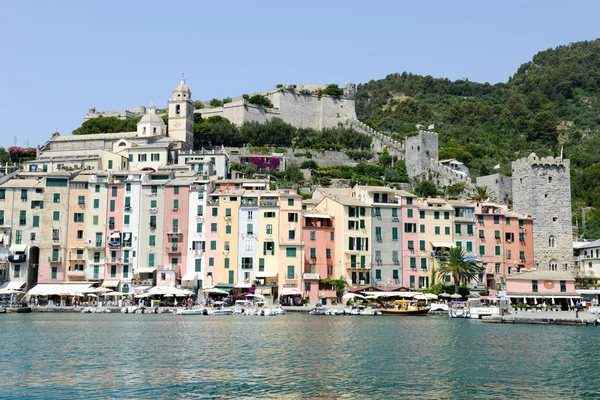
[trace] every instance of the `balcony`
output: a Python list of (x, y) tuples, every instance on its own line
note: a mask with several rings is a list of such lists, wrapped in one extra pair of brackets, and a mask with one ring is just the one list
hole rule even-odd
[(121, 247), (121, 242), (117, 241), (111, 241), (107, 243), (108, 247), (113, 250), (122, 248)]
[(21, 263), (25, 262), (27, 257), (26, 256), (25, 254), (11, 254), (13, 255), (8, 255), (8, 261), (12, 263)]
[(181, 248), (178, 246), (167, 246), (166, 248), (166, 252), (169, 254), (180, 254), (181, 252)]
[(72, 278), (81, 278), (81, 279), (85, 278), (85, 272), (86, 271), (82, 270), (69, 269), (67, 272), (67, 277)]
[(154, 207), (150, 207), (149, 210), (150, 214), (157, 214), (158, 212), (158, 208)]
[(122, 263), (122, 259), (118, 257), (110, 257), (108, 258), (107, 259), (107, 264), (120, 264)]
[(122, 243), (122, 247), (125, 248), (131, 248), (132, 246), (132, 242), (130, 241), (125, 241)]
[(207, 205), (216, 206), (220, 205), (219, 204), (219, 200), (218, 199), (215, 199), (211, 200), (207, 200)]
[(62, 257), (48, 257), (48, 262), (52, 264), (61, 264), (62, 262)]
[(256, 199), (242, 199), (241, 202), (241, 206), (244, 207), (257, 207), (258, 205), (258, 200)]
[(286, 280), (291, 281), (299, 279), (298, 278), (298, 274), (290, 275), (286, 274), (284, 275), (285, 279)]
[(262, 200), (260, 203), (260, 207), (278, 207), (277, 200), (273, 199), (274, 200)]
[(436, 252), (432, 252), (432, 256), (436, 258), (442, 258), (449, 257), (449, 252), (447, 251), (434, 251)]
[(132, 211), (132, 207), (130, 206), (125, 206), (124, 208), (124, 212), (131, 213)]
[(87, 246), (89, 248), (103, 248), (103, 241), (101, 240), (97, 240), (95, 241), (90, 241)]
[(182, 230), (180, 230), (178, 226), (175, 226), (168, 228), (169, 229), (167, 233), (170, 235), (181, 235), (183, 234)]
[(197, 215), (196, 218), (197, 221), (204, 221), (205, 219), (206, 218), (202, 215)]
[(85, 259), (83, 254), (71, 254), (70, 256), (70, 260), (73, 261), (83, 261)]

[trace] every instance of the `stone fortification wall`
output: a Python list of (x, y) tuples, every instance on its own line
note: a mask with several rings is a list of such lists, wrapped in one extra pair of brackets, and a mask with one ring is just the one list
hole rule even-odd
[(411, 179), (429, 179), (426, 173), (431, 164), (438, 161), (438, 134), (434, 132), (424, 131), (419, 131), (417, 136), (407, 137), (405, 148), (407, 173)]
[(347, 121), (346, 126), (371, 137), (372, 139), (372, 143), (371, 148), (373, 152), (382, 152), (384, 148), (387, 148), (389, 155), (396, 156), (400, 159), (405, 159), (404, 147), (401, 142), (399, 142), (384, 134), (375, 130), (357, 119)]
[(571, 196), (570, 185), (570, 161), (566, 159), (550, 157), (539, 158), (534, 152), (528, 157), (517, 160), (512, 163), (513, 177), (512, 181), (513, 205), (515, 211), (522, 214), (529, 215), (533, 218), (533, 237), (534, 265), (539, 269), (573, 270), (572, 223)]
[(497, 201), (502, 203), (507, 204), (512, 200), (512, 178), (498, 173), (494, 174), (485, 176), (477, 177), (476, 182), (477, 186), (483, 187), (487, 187), (489, 193), (491, 197)]

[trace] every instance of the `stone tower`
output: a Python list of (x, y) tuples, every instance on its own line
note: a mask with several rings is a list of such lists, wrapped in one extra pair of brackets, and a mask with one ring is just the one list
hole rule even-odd
[(412, 179), (421, 180), (428, 180), (429, 178), (427, 173), (433, 163), (438, 161), (438, 134), (434, 132), (424, 131), (419, 131), (418, 135), (406, 138), (406, 146), (405, 159), (408, 176)]
[(184, 78), (181, 78), (180, 84), (174, 89), (172, 97), (168, 100), (168, 133), (170, 137), (186, 143), (190, 149), (193, 145), (193, 127), (194, 121), (193, 117), (194, 111), (194, 106), (191, 97), (191, 92), (185, 83)]
[(512, 177), (513, 208), (516, 212), (529, 215), (533, 218), (533, 240), (534, 264), (537, 269), (559, 271), (571, 271), (573, 267), (572, 220), (570, 182), (570, 161), (561, 157), (550, 157), (540, 158), (533, 152), (528, 157), (517, 160), (512, 163)]

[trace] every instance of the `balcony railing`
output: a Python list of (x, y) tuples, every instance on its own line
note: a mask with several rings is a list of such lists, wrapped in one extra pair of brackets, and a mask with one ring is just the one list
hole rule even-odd
[(170, 254), (180, 254), (181, 252), (181, 248), (178, 246), (167, 246), (166, 248), (166, 252)]
[(81, 270), (71, 270), (70, 268), (67, 272), (67, 276), (72, 278), (75, 277), (84, 278), (85, 276), (85, 271)]
[(62, 263), (62, 257), (48, 257), (48, 262), (51, 263)]
[(14, 263), (21, 263), (25, 262), (27, 257), (26, 256), (25, 254), (13, 254), (8, 256), (8, 261)]
[(275, 200), (264, 200), (260, 202), (260, 207), (277, 207), (277, 201)]

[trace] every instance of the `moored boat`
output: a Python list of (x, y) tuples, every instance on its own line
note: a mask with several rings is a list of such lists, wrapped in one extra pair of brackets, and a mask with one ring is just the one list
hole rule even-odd
[(449, 311), (449, 316), (453, 318), (469, 318), (470, 316), (470, 312), (468, 304), (465, 302), (459, 301), (461, 302), (453, 302), (451, 307)]
[(179, 315), (183, 316), (188, 315), (208, 315), (208, 311), (204, 308), (192, 309), (185, 309), (181, 308), (179, 309), (173, 310), (173, 314), (175, 315)]
[(382, 315), (396, 315), (400, 316), (423, 315), (427, 314), (430, 310), (430, 307), (419, 302), (414, 300), (399, 300), (394, 303), (398, 304), (393, 308), (381, 309)]

